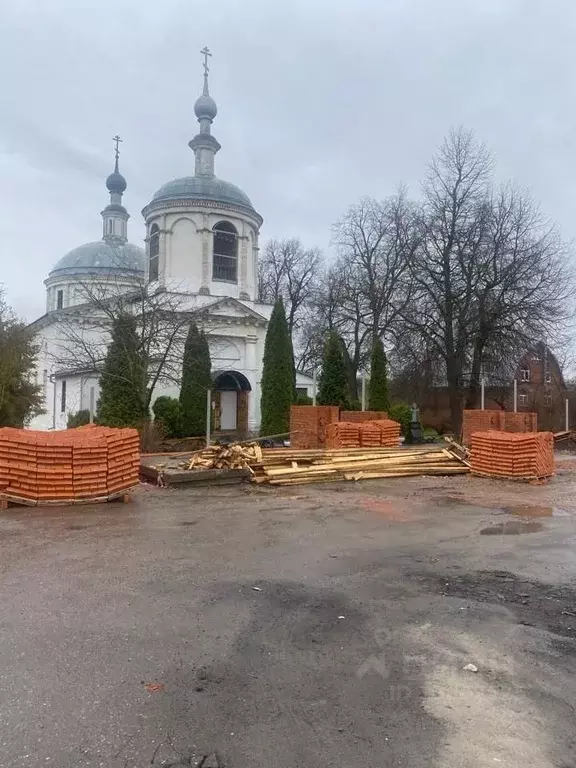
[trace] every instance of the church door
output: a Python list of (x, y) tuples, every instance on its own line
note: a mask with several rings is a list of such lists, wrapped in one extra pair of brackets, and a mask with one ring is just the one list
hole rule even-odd
[(223, 431), (229, 431), (236, 430), (237, 426), (238, 391), (223, 391), (220, 393), (221, 409), (221, 422), (220, 429)]

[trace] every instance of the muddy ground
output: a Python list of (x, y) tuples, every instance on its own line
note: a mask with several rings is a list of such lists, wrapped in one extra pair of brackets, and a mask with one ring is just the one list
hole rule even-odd
[(355, 766), (573, 768), (576, 764), (576, 467), (573, 459), (561, 462), (559, 475), (550, 485), (534, 487), (465, 477), (403, 479), (271, 489), (250, 487), (194, 490), (142, 488), (133, 503), (68, 509), (12, 510), (0, 516), (1, 573), (0, 592), (0, 766), (34, 766), (132, 768), (167, 765), (242, 768), (348, 768)]

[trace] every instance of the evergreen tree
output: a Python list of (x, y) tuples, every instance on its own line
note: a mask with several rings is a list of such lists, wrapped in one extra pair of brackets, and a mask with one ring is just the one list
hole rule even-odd
[(371, 362), (371, 369), (369, 387), (369, 410), (378, 411), (388, 411), (390, 406), (388, 387), (387, 367), (386, 356), (381, 338), (376, 338), (373, 343), (372, 347)]
[(203, 330), (199, 330), (193, 321), (190, 325), (185, 345), (183, 360), (180, 399), (182, 411), (182, 429), (184, 436), (201, 436), (206, 434), (207, 391), (212, 387), (210, 354), (207, 340)]
[(265, 343), (263, 363), (261, 409), (261, 435), (268, 435), (282, 434), (289, 431), (290, 415), (290, 407), (295, 398), (295, 374), (292, 343), (288, 328), (283, 302), (281, 298), (276, 301), (268, 326)]
[(35, 382), (35, 368), (38, 349), (32, 332), (15, 315), (4, 299), (3, 291), (0, 287), (0, 426), (22, 427), (33, 417), (43, 412), (44, 400), (42, 389)]
[(334, 405), (346, 407), (349, 400), (348, 393), (349, 389), (346, 364), (344, 358), (341, 340), (336, 332), (332, 331), (328, 334), (324, 348), (322, 367), (319, 383), (318, 396), (317, 400), (319, 405)]
[(136, 319), (128, 314), (122, 314), (113, 320), (111, 341), (109, 345), (100, 382), (100, 397), (98, 407), (98, 423), (109, 427), (140, 427), (148, 417), (147, 408), (146, 373), (139, 347)]

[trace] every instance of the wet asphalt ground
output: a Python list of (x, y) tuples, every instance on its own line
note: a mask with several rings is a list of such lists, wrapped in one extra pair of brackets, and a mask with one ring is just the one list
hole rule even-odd
[(133, 768), (162, 765), (243, 768), (349, 768), (353, 766), (573, 768), (576, 764), (576, 472), (567, 465), (551, 485), (537, 488), (470, 478), (433, 478), (295, 487), (289, 489), (235, 488), (188, 490), (143, 488), (132, 503), (77, 508), (15, 509), (0, 515), (0, 767)]

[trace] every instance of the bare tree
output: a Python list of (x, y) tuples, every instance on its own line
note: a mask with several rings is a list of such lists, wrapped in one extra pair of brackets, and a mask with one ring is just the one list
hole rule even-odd
[(122, 279), (116, 280), (109, 278), (86, 280), (79, 282), (80, 304), (61, 310), (58, 322), (58, 336), (53, 347), (52, 360), (57, 367), (70, 373), (92, 371), (99, 372), (105, 360), (113, 321), (128, 313), (136, 318), (140, 353), (145, 369), (145, 405), (150, 406), (155, 388), (160, 384), (179, 385), (181, 380), (183, 349), (190, 322), (193, 318), (208, 334), (219, 330), (207, 317), (204, 307), (196, 308), (186, 293), (170, 292), (134, 282), (129, 288)]
[(292, 336), (301, 329), (319, 288), (319, 279), (323, 269), (323, 258), (319, 248), (305, 249), (298, 237), (280, 240), (270, 240), (265, 247), (259, 266), (259, 297), (262, 302), (273, 303), (280, 297), (284, 300), (289, 331)]
[(474, 334), (475, 308), (475, 289), (478, 279), (479, 258), (485, 243), (489, 219), (488, 193), (492, 160), (484, 146), (478, 145), (471, 133), (460, 130), (448, 135), (431, 165), (423, 189), (424, 198), (420, 213), (420, 240), (412, 259), (412, 274), (415, 286), (415, 297), (404, 316), (408, 327), (422, 334), (428, 347), (435, 349), (444, 362), (453, 430), (458, 435), (461, 427), (463, 381), (470, 344)]
[(431, 165), (423, 190), (424, 198), (420, 215), (420, 243), (411, 262), (416, 289), (415, 298), (405, 316), (406, 327), (423, 335), (427, 346), (435, 350), (443, 362), (451, 413), (452, 428), (458, 435), (461, 427), (461, 414), (465, 394), (470, 408), (477, 403), (481, 375), (488, 367), (501, 373), (536, 341), (554, 334), (557, 339), (571, 314), (567, 300), (572, 289), (572, 270), (569, 264), (567, 249), (552, 226), (543, 219), (533, 201), (510, 185), (494, 193), (491, 180), (492, 159), (484, 146), (478, 144), (470, 132), (458, 130), (447, 137)]
[(470, 378), (467, 407), (474, 408), (477, 404), (481, 377), (486, 363), (503, 375), (511, 373), (520, 355), (541, 339), (545, 339), (559, 349), (566, 343), (564, 330), (573, 316), (571, 297), (574, 285), (567, 246), (560, 238), (555, 226), (545, 219), (530, 196), (517, 190), (513, 185), (506, 185), (490, 198), (490, 215), (486, 246), (480, 260), (477, 281), (474, 289), (477, 320), (472, 344)]
[(416, 226), (416, 209), (407, 199), (405, 190), (401, 189), (396, 195), (381, 202), (366, 197), (356, 205), (351, 206), (347, 212), (333, 227), (333, 241), (338, 251), (338, 258), (334, 271), (334, 278), (338, 286), (338, 298), (332, 323), (346, 344), (349, 373), (351, 399), (358, 399), (357, 382), (359, 370), (366, 365), (370, 355), (371, 342), (374, 337), (383, 338), (389, 347), (400, 332), (402, 319), (412, 294), (411, 258), (418, 244), (418, 230)]

